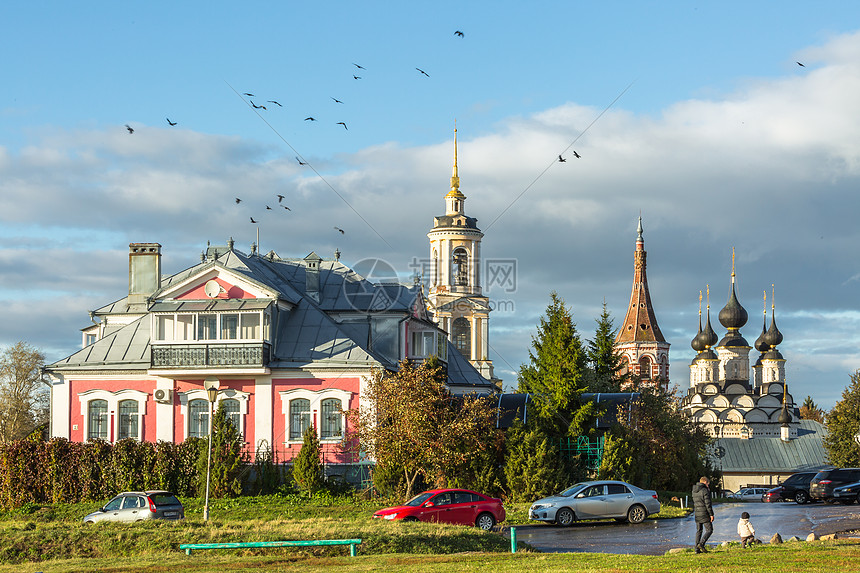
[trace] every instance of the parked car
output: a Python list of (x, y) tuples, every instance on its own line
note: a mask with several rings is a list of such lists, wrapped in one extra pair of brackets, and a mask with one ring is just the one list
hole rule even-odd
[(134, 522), (153, 519), (177, 520), (184, 519), (184, 507), (172, 492), (160, 491), (126, 492), (119, 494), (98, 510), (85, 516), (82, 521), (86, 524), (91, 524), (98, 521)]
[(738, 490), (734, 495), (734, 499), (745, 501), (761, 501), (764, 493), (768, 491), (769, 488), (763, 487), (746, 487)]
[(506, 513), (500, 499), (490, 497), (470, 490), (454, 489), (438, 489), (424, 492), (414, 497), (402, 505), (383, 509), (374, 513), (372, 517), (390, 520), (440, 522), (472, 526), (476, 526), (484, 530), (491, 530), (497, 522), (505, 521)]
[(767, 490), (761, 497), (761, 502), (777, 502), (784, 501), (786, 500), (782, 497), (783, 487), (778, 485), (777, 487)]
[(557, 494), (534, 502), (529, 509), (529, 519), (553, 523), (563, 526), (568, 526), (578, 520), (614, 518), (619, 521), (627, 521), (631, 523), (641, 523), (647, 516), (660, 511), (660, 504), (656, 491), (642, 489), (622, 481), (590, 481), (576, 484)]
[(809, 493), (810, 482), (818, 472), (800, 472), (793, 474), (780, 484), (782, 490), (780, 495), (785, 501), (793, 500), (799, 504), (804, 504), (808, 502), (810, 498)]
[(833, 492), (834, 488), (860, 481), (860, 468), (839, 468), (835, 469), (822, 470), (811, 480), (809, 492), (812, 499), (821, 500), (829, 502), (834, 499)]
[(833, 499), (847, 505), (854, 503), (855, 499), (860, 504), (860, 482), (853, 483), (833, 488)]

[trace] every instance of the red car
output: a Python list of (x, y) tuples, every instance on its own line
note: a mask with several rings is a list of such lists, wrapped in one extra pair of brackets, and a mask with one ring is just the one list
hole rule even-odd
[(440, 522), (472, 526), (476, 526), (484, 530), (491, 530), (495, 524), (504, 520), (507, 515), (500, 499), (492, 498), (470, 490), (454, 489), (438, 489), (424, 492), (399, 506), (382, 509), (374, 513), (372, 517), (390, 520)]

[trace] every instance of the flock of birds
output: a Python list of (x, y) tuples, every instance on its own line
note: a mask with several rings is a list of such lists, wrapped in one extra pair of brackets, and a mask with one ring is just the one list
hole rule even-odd
[[(262, 104), (258, 104), (252, 99), (257, 97), (254, 93), (248, 92), (241, 94), (247, 98), (247, 101), (253, 109), (257, 110), (268, 111), (268, 106), (264, 104), (272, 104), (281, 108), (285, 107), (276, 100), (267, 100)], [(353, 62), (353, 66), (355, 66), (355, 71), (352, 75), (354, 80), (361, 80), (363, 76), (356, 75), (362, 71), (366, 72), (367, 68), (357, 63)], [(292, 211), (289, 207), (283, 204), (284, 195), (276, 195), (279, 207), (287, 211)], [(415, 70), (429, 79), (430, 75), (424, 70), (415, 66)], [(346, 131), (350, 131), (345, 121), (339, 121), (334, 125), (341, 125)], [(296, 156), (295, 158), (300, 166), (308, 166), (307, 162)], [(125, 123), (125, 128), (129, 134), (134, 134), (135, 129)], [(465, 35), (461, 30), (455, 30), (454, 35), (459, 38), (463, 38)], [(168, 117), (166, 121), (171, 128), (179, 124), (175, 122)], [(336, 104), (343, 104), (345, 103), (341, 100), (332, 96), (329, 98)], [(562, 154), (558, 154), (558, 162), (563, 163), (568, 161)], [(334, 225), (333, 229), (344, 236), (345, 230)], [(304, 121), (317, 122), (316, 118), (312, 116), (304, 117)], [(258, 224), (260, 221), (252, 216), (248, 218), (252, 224)], [(573, 158), (580, 159), (581, 155), (575, 150), (573, 150)], [(236, 196), (234, 204), (239, 205), (244, 200)], [(270, 205), (265, 205), (265, 210), (274, 210)], [(796, 62), (800, 66), (805, 66), (800, 62)]]

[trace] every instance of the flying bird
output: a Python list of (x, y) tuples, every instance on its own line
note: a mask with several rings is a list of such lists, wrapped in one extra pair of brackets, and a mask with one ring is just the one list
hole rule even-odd
[(170, 126), (174, 126), (177, 125), (177, 122), (173, 122), (168, 118), (166, 118), (167, 121)]
[(353, 78), (356, 80), (358, 80), (363, 79), (359, 76), (353, 75)]
[(575, 157), (576, 158), (578, 159), (582, 157), (574, 150), (573, 153)]
[(306, 117), (304, 121), (315, 121), (317, 120), (313, 117)]
[(257, 221), (252, 218), (254, 217), (250, 217), (250, 222), (253, 224), (259, 223)]
[(134, 129), (127, 124), (125, 124), (125, 126), (129, 134), (133, 134), (134, 133)]
[(235, 197), (235, 203), (238, 204), (242, 202), (242, 199), (241, 199), (237, 197), (236, 199)]
[(415, 69), (427, 77), (431, 77), (425, 71), (421, 69), (416, 67)]
[(353, 63), (353, 65), (357, 67), (359, 69), (367, 69), (362, 66), (356, 63)]
[(342, 229), (335, 226), (336, 227), (332, 227), (343, 235), (346, 232)]
[(273, 103), (279, 106), (280, 107), (284, 107), (280, 103), (274, 100), (270, 100), (266, 101), (269, 103)]
[(797, 60), (796, 64), (802, 67), (804, 67), (806, 66), (802, 63), (798, 61)]
[(291, 210), (288, 206), (282, 205), (283, 208), (289, 211), (291, 211)]
[(342, 104), (343, 102), (333, 97), (330, 98), (336, 103), (338, 103)]
[(345, 130), (348, 130), (347, 125), (346, 126), (345, 122), (337, 122), (335, 123), (343, 126)]
[(559, 155), (558, 157), (558, 161), (561, 162), (565, 162), (568, 161), (561, 156), (563, 155)]
[[(300, 166), (301, 165), (307, 165), (307, 163), (302, 161), (296, 156), (296, 159)], [(280, 196), (279, 194), (279, 201), (280, 203), (280, 199), (284, 196)]]
[(270, 206), (266, 205), (266, 210), (272, 210), (272, 208)]
[(267, 109), (265, 106), (259, 105), (260, 106), (256, 105), (253, 101), (251, 101), (252, 107), (256, 109), (262, 109), (266, 110)]
[(244, 95), (250, 97), (257, 97), (253, 94), (251, 93), (247, 93), (247, 92), (242, 95)]
[(464, 38), (464, 33), (461, 31), (458, 30), (454, 32), (455, 35), (462, 38), (463, 36)]
[(278, 201), (280, 204), (285, 197), (285, 196), (279, 194), (277, 195), (278, 199)]

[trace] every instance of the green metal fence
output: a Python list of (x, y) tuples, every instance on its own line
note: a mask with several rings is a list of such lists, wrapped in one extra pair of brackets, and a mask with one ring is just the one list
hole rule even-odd
[(579, 456), (586, 468), (596, 472), (599, 479), (599, 469), (601, 464), (604, 446), (604, 437), (602, 436), (593, 439), (586, 436), (579, 436), (575, 438), (559, 438), (559, 450), (561, 455), (567, 459)]

